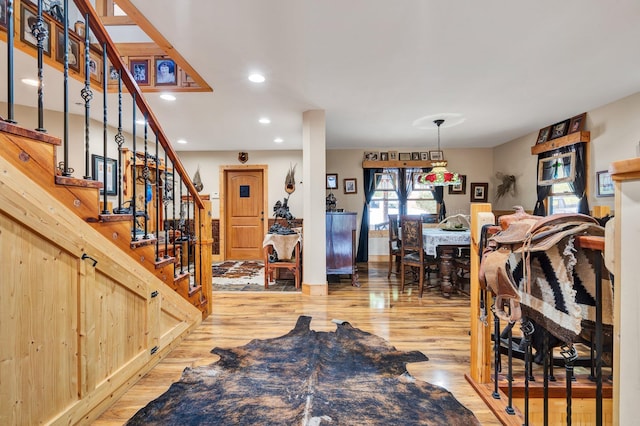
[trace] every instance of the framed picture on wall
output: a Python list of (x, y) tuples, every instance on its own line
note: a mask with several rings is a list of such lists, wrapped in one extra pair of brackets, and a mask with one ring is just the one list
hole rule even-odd
[(547, 126), (547, 127), (540, 129), (536, 143), (536, 144), (540, 144), (545, 142), (549, 139), (551, 128), (551, 126)]
[(488, 183), (471, 183), (470, 192), (471, 190), (470, 201), (473, 202), (487, 202), (488, 196)]
[(346, 178), (348, 179), (344, 179), (344, 193), (347, 194), (356, 194), (357, 192), (357, 179), (355, 178)]
[[(93, 180), (105, 183), (105, 172), (106, 174), (106, 187), (107, 195), (117, 195), (117, 160), (109, 158), (107, 158), (105, 163), (105, 157), (93, 154), (92, 155), (92, 170)], [(100, 195), (104, 194), (105, 187), (100, 189)]]
[(551, 127), (551, 134), (549, 138), (549, 140), (550, 140), (565, 136), (567, 133), (569, 128), (569, 124), (570, 120), (568, 119), (561, 122), (557, 123), (552, 126)]
[(138, 85), (150, 85), (149, 71), (150, 73), (150, 59), (130, 59), (129, 65), (130, 71), (134, 79)]
[[(23, 2), (21, 2), (21, 23), (20, 40), (29, 45), (37, 49), (37, 40), (32, 31), (32, 27), (38, 22), (37, 12)], [(51, 57), (51, 24), (46, 19), (43, 14), (44, 25), (47, 30), (48, 37), (45, 38), (43, 44), (43, 50), (45, 55)]]
[(614, 196), (614, 191), (615, 187), (609, 172), (605, 170), (596, 172), (596, 185), (597, 191), (596, 195), (600, 197), (607, 197)]
[(338, 174), (334, 174), (332, 173), (330, 174), (326, 174), (326, 189), (337, 189), (338, 187)]

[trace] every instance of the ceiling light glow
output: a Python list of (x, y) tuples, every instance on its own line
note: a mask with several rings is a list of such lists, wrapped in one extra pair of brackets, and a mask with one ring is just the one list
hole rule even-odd
[(259, 119), (259, 123), (264, 124), (270, 124), (271, 122), (272, 121), (268, 118), (264, 117)]
[(187, 141), (183, 139), (178, 139), (176, 142), (179, 144), (187, 144)]
[(275, 138), (274, 141), (276, 143), (282, 143), (284, 140), (282, 138), (278, 137), (279, 138)]
[(248, 78), (251, 82), (258, 83), (262, 83), (266, 80), (264, 76), (262, 74), (256, 73), (254, 73), (250, 75), (249, 74)]
[(173, 95), (166, 93), (161, 95), (160, 94), (160, 98), (164, 100), (171, 101), (175, 101), (176, 99), (177, 98)]

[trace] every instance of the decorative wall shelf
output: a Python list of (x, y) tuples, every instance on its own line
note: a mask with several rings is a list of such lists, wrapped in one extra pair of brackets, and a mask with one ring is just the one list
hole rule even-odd
[(548, 141), (543, 143), (537, 144), (531, 147), (531, 154), (536, 155), (553, 150), (567, 146), (579, 143), (586, 143), (590, 142), (590, 131), (582, 131), (580, 132), (575, 132), (559, 138)]
[(366, 169), (367, 168), (431, 168), (433, 163), (440, 163), (443, 161), (423, 161), (419, 160), (397, 161), (366, 161), (366, 160), (362, 162), (362, 168)]

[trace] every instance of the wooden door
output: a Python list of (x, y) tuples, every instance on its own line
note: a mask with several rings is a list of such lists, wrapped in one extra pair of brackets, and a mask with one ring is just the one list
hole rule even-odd
[(264, 236), (264, 170), (227, 170), (225, 176), (225, 258), (237, 260), (262, 260), (262, 243)]

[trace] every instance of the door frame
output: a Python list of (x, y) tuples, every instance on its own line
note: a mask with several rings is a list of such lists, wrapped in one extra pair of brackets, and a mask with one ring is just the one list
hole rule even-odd
[(226, 260), (226, 242), (227, 238), (226, 233), (226, 203), (227, 199), (226, 195), (226, 191), (228, 172), (235, 171), (244, 171), (257, 170), (262, 172), (263, 180), (263, 208), (265, 219), (263, 223), (263, 234), (266, 234), (268, 230), (269, 215), (268, 202), (268, 165), (262, 164), (254, 165), (223, 165), (219, 166), (219, 206), (220, 210), (219, 215), (219, 257), (218, 261), (222, 261)]

